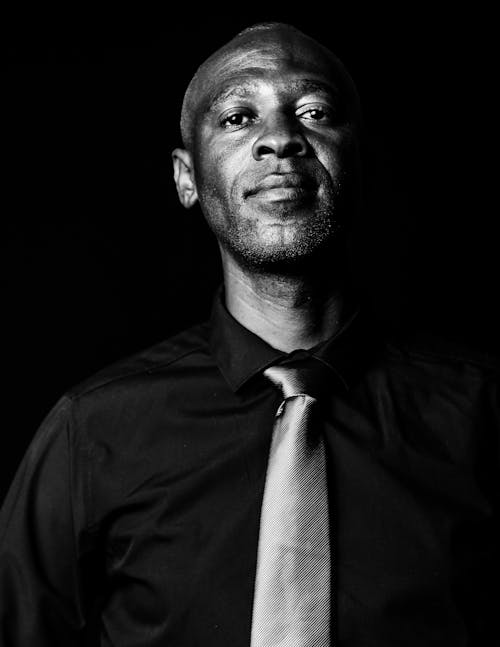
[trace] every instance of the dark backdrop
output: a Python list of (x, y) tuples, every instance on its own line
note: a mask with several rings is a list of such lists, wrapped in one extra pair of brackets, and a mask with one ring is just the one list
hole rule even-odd
[(0, 449), (2, 490), (8, 484), (38, 424), (64, 390), (106, 364), (156, 342), (205, 317), (221, 275), (216, 247), (198, 209), (186, 212), (179, 206), (171, 176), (170, 150), (179, 144), (178, 117), (184, 89), (198, 64), (237, 31), (259, 20), (280, 19), (302, 28), (336, 51), (356, 80), (364, 104), (366, 182), (363, 215), (357, 223), (351, 263), (359, 287), (376, 316), (387, 326), (418, 326), (496, 354), (500, 318), (496, 308), (498, 263), (491, 159), (493, 61), (488, 26), (493, 19), (477, 7), (450, 11), (406, 3), (399, 14), (379, 7), (370, 15), (357, 3), (309, 5), (282, 12), (251, 12), (243, 5), (231, 5), (209, 17), (186, 5), (184, 15), (123, 23), (79, 16), (44, 18), (41, 23), (22, 20), (10, 28), (8, 73), (6, 82), (7, 188), (2, 230), (2, 322), (3, 426)]

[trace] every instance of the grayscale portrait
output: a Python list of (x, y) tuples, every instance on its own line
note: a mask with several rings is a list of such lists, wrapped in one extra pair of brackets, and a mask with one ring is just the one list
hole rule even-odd
[[(485, 223), (477, 127), (482, 85), (467, 72), (453, 40), (427, 22), (389, 25), (380, 15), (371, 28), (346, 12), (334, 20), (293, 12), (285, 15), (167, 22), (157, 36), (137, 31), (114, 42), (115, 31), (85, 32), (65, 40), (15, 40), (11, 49), (12, 162), (15, 211), (7, 236), (5, 372), (10, 381), (2, 446), (5, 493), (0, 515), (0, 643), (6, 647), (112, 646), (121, 647), (473, 647), (488, 645), (496, 623), (499, 546), (497, 315), (492, 298), (495, 242)], [(457, 102), (467, 84), (470, 104)]]

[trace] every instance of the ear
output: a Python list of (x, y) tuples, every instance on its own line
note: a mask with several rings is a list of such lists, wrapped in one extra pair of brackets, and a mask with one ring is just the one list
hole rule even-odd
[(172, 153), (174, 175), (174, 179), (181, 204), (186, 208), (190, 208), (196, 203), (198, 198), (194, 178), (194, 174), (192, 161), (192, 157), (189, 151), (177, 147)]

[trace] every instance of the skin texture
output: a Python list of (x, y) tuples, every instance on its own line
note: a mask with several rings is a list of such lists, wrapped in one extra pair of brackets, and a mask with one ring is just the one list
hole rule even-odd
[(173, 154), (175, 179), (181, 203), (188, 208), (198, 201), (220, 247), (225, 279), (226, 303), (231, 313), (245, 325), (278, 348), (308, 347), (333, 333), (345, 318), (346, 304), (342, 276), (344, 229), (357, 205), (359, 190), (359, 162), (358, 141), (359, 111), (356, 92), (342, 65), (330, 52), (302, 33), (286, 25), (272, 25), (244, 32), (213, 55), (201, 66), (186, 92), (181, 122), (185, 149), (176, 149)]

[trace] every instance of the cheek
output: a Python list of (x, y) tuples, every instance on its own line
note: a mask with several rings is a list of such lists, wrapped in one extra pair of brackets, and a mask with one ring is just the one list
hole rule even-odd
[(195, 173), (196, 183), (199, 193), (216, 198), (225, 202), (238, 200), (240, 180), (247, 165), (245, 161), (245, 152), (236, 146), (232, 147), (227, 144), (223, 146), (213, 141), (209, 141), (204, 143), (199, 152), (195, 157)]
[(224, 172), (218, 159), (213, 154), (208, 146), (204, 146), (202, 150), (195, 155), (194, 160), (194, 173), (197, 190), (200, 199), (220, 194), (224, 192)]
[(359, 155), (356, 143), (352, 136), (347, 135), (322, 144), (316, 149), (318, 160), (329, 177), (334, 186), (338, 186), (346, 176), (356, 175), (359, 168)]

